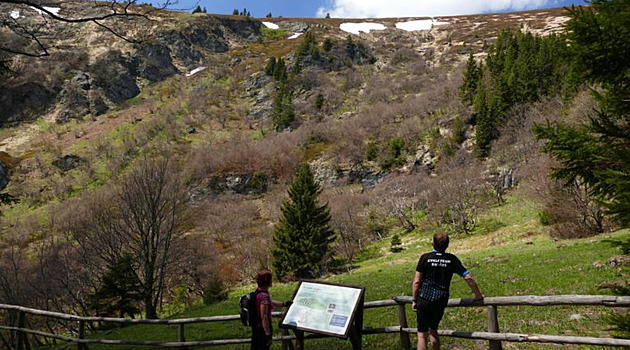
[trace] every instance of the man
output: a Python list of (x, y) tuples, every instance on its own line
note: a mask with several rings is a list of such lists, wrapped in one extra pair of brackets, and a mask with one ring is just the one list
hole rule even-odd
[(291, 301), (281, 302), (272, 300), (269, 290), (272, 285), (272, 272), (269, 270), (262, 270), (257, 275), (256, 280), (258, 287), (255, 294), (256, 296), (256, 311), (258, 315), (256, 324), (252, 325), (252, 331), (251, 350), (269, 350), (272, 343), (272, 331), (271, 314), (274, 307), (290, 306)]
[(438, 326), (442, 318), (449, 299), (449, 291), (452, 275), (456, 273), (465, 279), (475, 296), (475, 301), (482, 300), (483, 296), (473, 278), (455, 255), (446, 252), (449, 242), (448, 235), (442, 233), (434, 234), (433, 243), (434, 251), (422, 255), (419, 260), (412, 286), (413, 301), (412, 306), (413, 311), (417, 312), (418, 350), (427, 350), (427, 334), (428, 332), (433, 350), (440, 350), (440, 345), (438, 331)]

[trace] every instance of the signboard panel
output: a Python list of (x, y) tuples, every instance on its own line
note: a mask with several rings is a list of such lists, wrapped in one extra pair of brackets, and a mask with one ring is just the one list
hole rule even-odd
[(364, 288), (358, 287), (353, 287), (317, 282), (309, 282), (303, 281), (299, 285), (293, 297), (293, 303), (285, 315), (281, 323), (281, 327), (290, 328), (340, 337), (347, 338), (350, 327), (359, 302), (364, 292)]

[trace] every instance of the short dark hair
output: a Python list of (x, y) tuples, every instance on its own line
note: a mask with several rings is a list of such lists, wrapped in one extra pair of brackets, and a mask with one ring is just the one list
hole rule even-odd
[(269, 269), (264, 269), (259, 272), (256, 277), (256, 280), (258, 287), (262, 287), (262, 288), (266, 287), (270, 287), (272, 284), (272, 273)]
[(447, 234), (441, 233), (436, 233), (433, 238), (433, 245), (435, 249), (441, 252), (445, 252), (448, 247), (449, 243), (449, 238)]

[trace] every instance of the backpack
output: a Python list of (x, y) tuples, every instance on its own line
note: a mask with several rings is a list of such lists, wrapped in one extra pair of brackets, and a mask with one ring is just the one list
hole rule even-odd
[(257, 289), (256, 291), (243, 295), (239, 299), (239, 313), (242, 324), (246, 326), (254, 327), (258, 322), (260, 318), (256, 309), (256, 296), (258, 293)]

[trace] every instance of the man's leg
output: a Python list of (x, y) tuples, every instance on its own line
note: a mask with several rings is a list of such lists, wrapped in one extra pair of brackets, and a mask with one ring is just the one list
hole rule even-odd
[(429, 337), (432, 347), (433, 350), (440, 350), (440, 342), (438, 332), (436, 329), (429, 329)]
[(427, 350), (427, 332), (418, 332), (418, 339), (417, 350)]

